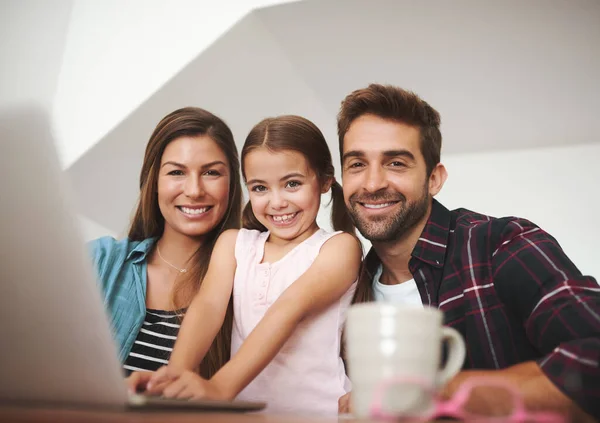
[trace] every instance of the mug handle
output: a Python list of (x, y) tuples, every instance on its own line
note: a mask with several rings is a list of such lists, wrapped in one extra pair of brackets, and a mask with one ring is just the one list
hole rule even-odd
[(459, 372), (462, 368), (466, 353), (466, 349), (464, 341), (462, 337), (458, 331), (449, 327), (442, 327), (442, 342), (446, 341), (448, 345), (448, 355), (445, 366), (439, 371), (437, 378), (437, 386), (440, 387), (444, 385)]

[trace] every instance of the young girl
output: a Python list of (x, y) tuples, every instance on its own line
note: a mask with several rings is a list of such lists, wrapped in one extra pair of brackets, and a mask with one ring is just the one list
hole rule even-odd
[[(198, 293), (188, 310), (168, 366), (155, 373), (147, 387), (148, 393), (162, 393), (165, 397), (223, 399), (240, 399), (267, 402), (269, 411), (281, 413), (302, 413), (337, 414), (339, 398), (349, 391), (350, 387), (340, 355), (340, 341), (346, 311), (352, 299), (361, 259), (361, 249), (358, 240), (351, 233), (330, 232), (320, 229), (316, 221), (322, 194), (332, 190), (332, 217), (334, 229), (354, 230), (345, 209), (341, 186), (335, 181), (331, 155), (323, 135), (314, 124), (299, 116), (282, 116), (264, 120), (254, 127), (248, 136), (242, 151), (242, 173), (248, 188), (250, 200), (244, 211), (242, 230), (228, 230), (218, 240), (205, 278)], [(206, 353), (226, 314), (227, 304), (233, 291), (234, 310), (231, 360), (208, 381), (193, 372)]]

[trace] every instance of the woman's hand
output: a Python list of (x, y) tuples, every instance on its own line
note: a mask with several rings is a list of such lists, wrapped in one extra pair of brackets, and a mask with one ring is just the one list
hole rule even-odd
[(147, 371), (137, 372), (131, 372), (130, 376), (125, 379), (126, 384), (130, 394), (141, 393), (145, 392), (147, 390), (147, 386), (154, 374), (154, 372)]
[(177, 379), (184, 371), (176, 368), (176, 367), (167, 365), (161, 367), (155, 372), (151, 372), (151, 377), (146, 384), (146, 389), (144, 393), (148, 395), (163, 395), (164, 389)]
[(176, 378), (171, 380), (169, 384), (162, 389), (162, 395), (167, 398), (188, 399), (228, 400), (233, 398), (228, 398), (214, 381), (204, 379), (196, 373), (192, 371), (184, 371)]
[(140, 371), (132, 372), (129, 377), (127, 377), (125, 381), (131, 395), (132, 394), (139, 393), (147, 395), (162, 395), (162, 390), (178, 377), (183, 372), (178, 372), (166, 366), (163, 366), (154, 372), (150, 371)]

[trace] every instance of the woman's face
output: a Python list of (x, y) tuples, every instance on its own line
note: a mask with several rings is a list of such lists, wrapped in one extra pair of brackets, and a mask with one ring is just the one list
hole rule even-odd
[(162, 155), (158, 177), (158, 202), (161, 213), (165, 220), (164, 232), (171, 231), (190, 237), (201, 238), (215, 228), (222, 220), (229, 206), (228, 202), (230, 182), (230, 165), (226, 156), (213, 139), (205, 135), (199, 136), (186, 136), (178, 138), (168, 144)]

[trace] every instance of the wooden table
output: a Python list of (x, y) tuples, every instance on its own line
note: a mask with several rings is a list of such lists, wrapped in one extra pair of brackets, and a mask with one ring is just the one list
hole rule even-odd
[(327, 418), (286, 416), (258, 413), (223, 413), (179, 411), (124, 411), (88, 409), (47, 408), (35, 407), (23, 407), (4, 405), (0, 405), (0, 423), (48, 423), (52, 422), (71, 423), (81, 422), (92, 423), (204, 423), (212, 422), (217, 423), (297, 423), (321, 423), (368, 422), (371, 420), (359, 420), (344, 416)]

